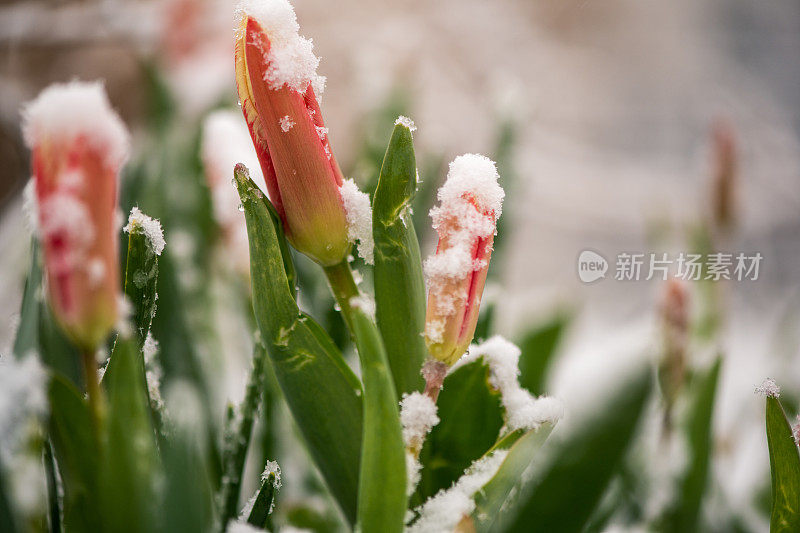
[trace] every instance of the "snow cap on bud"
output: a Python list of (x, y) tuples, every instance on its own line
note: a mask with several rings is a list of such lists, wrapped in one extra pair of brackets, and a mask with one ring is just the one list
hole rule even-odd
[(116, 321), (119, 280), (115, 214), (117, 207), (117, 181), (119, 172), (128, 154), (129, 138), (125, 126), (111, 107), (101, 82), (88, 83), (75, 81), (65, 84), (53, 84), (23, 108), (23, 132), (25, 140), (32, 153), (32, 171), (38, 208), (39, 235), (43, 249), (49, 301), (59, 323), (71, 339), (83, 349), (92, 350), (100, 344)]
[(239, 7), (239, 19), (235, 46), (236, 76), (240, 102), (263, 173), (270, 198), (281, 218), (288, 238), (294, 247), (325, 267), (338, 264), (346, 257), (350, 248), (347, 217), (340, 189), (344, 180), (331, 148), (317, 100), (323, 89), (325, 79), (315, 73), (319, 60), (313, 53), (312, 42), (298, 35), (299, 26), (293, 9), (287, 0), (245, 0)]
[(480, 155), (468, 154), (458, 157), (451, 163), (446, 181), (438, 192), (439, 206), (433, 208), (430, 213), (439, 236), (436, 252), (425, 261), (424, 269), (429, 289), (426, 318), (425, 339), (432, 357), (449, 365), (455, 363), (467, 349), (475, 332), (482, 293), (488, 269), (497, 222), (501, 214), (504, 192), (497, 182), (499, 178), (494, 161)]

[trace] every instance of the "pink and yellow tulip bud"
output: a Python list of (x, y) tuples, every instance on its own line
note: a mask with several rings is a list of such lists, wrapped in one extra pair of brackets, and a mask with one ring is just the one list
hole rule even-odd
[(494, 161), (480, 155), (467, 154), (458, 157), (451, 163), (446, 181), (438, 193), (439, 205), (431, 210), (433, 226), (440, 236), (436, 252), (426, 260), (424, 267), (429, 289), (426, 318), (425, 338), (431, 357), (448, 365), (455, 363), (464, 353), (472, 340), (477, 323), (481, 298), (489, 265), (497, 221), (501, 213), (504, 192), (497, 182), (499, 178)]
[(119, 275), (117, 245), (118, 223), (116, 219), (118, 174), (128, 154), (129, 138), (126, 128), (110, 105), (101, 83), (72, 82), (48, 87), (23, 109), (23, 131), (26, 142), (32, 152), (32, 171), (38, 208), (38, 231), (43, 250), (49, 301), (55, 317), (68, 336), (83, 350), (93, 350), (104, 340), (116, 321), (119, 289)]
[(236, 76), (240, 102), (260, 163), (270, 198), (282, 220), (287, 237), (294, 247), (325, 267), (340, 263), (347, 255), (350, 247), (346, 214), (340, 190), (344, 180), (330, 146), (317, 98), (324, 86), (324, 78), (316, 74), (319, 59), (313, 54), (311, 41), (298, 35), (299, 28), (292, 6), (285, 0), (248, 0), (240, 8), (240, 17), (235, 44)]

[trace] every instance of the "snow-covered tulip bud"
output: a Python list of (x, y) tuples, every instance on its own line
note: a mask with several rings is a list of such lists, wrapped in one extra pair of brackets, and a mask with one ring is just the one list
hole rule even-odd
[(204, 121), (201, 146), (201, 158), (203, 162), (207, 184), (211, 193), (214, 217), (220, 229), (226, 263), (244, 277), (249, 278), (250, 270), (248, 237), (244, 218), (238, 209), (241, 201), (235, 187), (230, 186), (233, 170), (237, 163), (243, 163), (250, 171), (250, 176), (259, 188), (266, 193), (266, 188), (246, 126), (238, 112), (231, 110), (220, 110), (210, 114)]
[(350, 249), (347, 218), (340, 188), (344, 180), (331, 148), (317, 100), (323, 89), (325, 79), (315, 72), (320, 60), (313, 54), (312, 42), (298, 35), (299, 26), (292, 6), (285, 0), (247, 0), (239, 6), (239, 20), (235, 44), (236, 78), (240, 102), (263, 173), (270, 198), (281, 218), (288, 238), (294, 247), (325, 267), (341, 263)]
[(118, 174), (128, 154), (130, 137), (123, 123), (111, 107), (101, 83), (75, 82), (51, 85), (23, 109), (23, 131), (26, 142), (32, 152), (32, 171), (38, 208), (39, 235), (43, 249), (49, 301), (56, 318), (69, 337), (83, 350), (93, 350), (103, 341), (116, 321), (119, 286), (117, 243), (118, 224), (116, 220)]
[(504, 192), (497, 182), (499, 178), (494, 161), (480, 155), (468, 154), (458, 157), (451, 163), (446, 181), (438, 192), (439, 206), (433, 208), (430, 214), (439, 237), (437, 249), (425, 262), (424, 269), (429, 289), (426, 316), (425, 339), (432, 357), (448, 365), (455, 363), (467, 349), (475, 332), (481, 299), (490, 259), (497, 221), (501, 213)]

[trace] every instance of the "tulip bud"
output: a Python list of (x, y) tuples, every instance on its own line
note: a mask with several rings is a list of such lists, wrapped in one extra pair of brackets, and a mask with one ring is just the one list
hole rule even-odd
[(32, 170), (38, 207), (39, 236), (43, 247), (48, 296), (55, 317), (68, 336), (83, 350), (94, 350), (103, 340), (116, 321), (119, 277), (116, 230), (117, 180), (120, 169), (128, 154), (129, 137), (125, 126), (111, 107), (101, 83), (72, 82), (48, 87), (23, 109), (23, 132), (27, 144), (32, 151)]
[(681, 281), (674, 279), (668, 282), (664, 293), (660, 311), (664, 334), (664, 351), (659, 366), (658, 374), (667, 409), (665, 422), (669, 423), (670, 412), (686, 379), (689, 318), (689, 296), (686, 286)]
[(431, 355), (437, 360), (449, 365), (455, 363), (467, 349), (475, 332), (482, 293), (488, 269), (497, 222), (501, 212), (504, 192), (498, 183), (499, 177), (494, 162), (482, 155), (468, 154), (457, 157), (451, 164), (446, 181), (438, 192), (439, 206), (432, 209), (430, 215), (440, 238), (435, 254), (426, 260), (424, 267), (429, 289), (424, 337)]
[(719, 119), (714, 124), (712, 130), (712, 166), (712, 181), (711, 185), (712, 219), (715, 227), (724, 231), (730, 229), (735, 225), (736, 219), (735, 205), (738, 158), (734, 128), (729, 122), (723, 119)]
[(299, 27), (292, 6), (285, 0), (248, 0), (241, 7), (235, 47), (237, 86), (241, 105), (261, 166), (270, 198), (281, 218), (288, 239), (294, 247), (324, 266), (332, 266), (344, 260), (350, 248), (346, 215), (340, 189), (343, 183), (343, 176), (332, 152), (317, 100), (324, 86), (324, 78), (315, 74), (319, 59), (313, 54), (311, 41), (297, 35)]

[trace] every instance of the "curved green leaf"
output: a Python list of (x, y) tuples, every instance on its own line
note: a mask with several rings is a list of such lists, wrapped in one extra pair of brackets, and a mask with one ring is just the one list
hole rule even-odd
[(252, 291), (255, 315), (278, 381), (291, 412), (326, 483), (350, 522), (355, 523), (356, 515), (362, 431), (361, 387), (358, 380), (344, 363), (341, 353), (313, 320), (299, 311), (288, 281), (278, 233), (282, 230), (267, 208), (262, 194), (242, 169), (238, 167), (235, 173), (237, 187), (244, 209), (250, 246)]
[(421, 390), (424, 385), (420, 370), (427, 354), (425, 343), (422, 334), (425, 322), (425, 286), (422, 270), (419, 246), (410, 211), (410, 205), (415, 193), (417, 182), (417, 171), (411, 131), (407, 126), (397, 123), (385, 154), (373, 202), (373, 233), (375, 245), (374, 285), (376, 304), (376, 321), (383, 339), (397, 394), (409, 393), (416, 390)]
[(771, 533), (800, 531), (800, 456), (792, 434), (792, 430), (781, 405), (777, 398), (766, 397), (766, 427), (771, 471), (772, 487), (772, 508), (770, 522), (770, 529)]
[(522, 435), (510, 446), (508, 454), (495, 475), (475, 496), (476, 507), (471, 516), (476, 531), (483, 532), (495, 531), (494, 525), (503, 507), (509, 498), (520, 491), (522, 487), (522, 474), (530, 465), (553, 429), (552, 424), (547, 424), (537, 429), (529, 431)]
[(531, 483), (526, 487), (520, 500), (513, 504), (508, 517), (500, 517), (505, 527), (500, 530), (511, 532), (527, 532), (534, 523), (541, 531), (554, 532), (580, 531), (586, 523), (625, 454), (648, 400), (651, 388), (651, 373), (647, 369), (641, 371), (632, 379), (616, 388), (612, 396), (601, 405), (594, 415), (575, 422), (574, 428), (560, 439), (549, 439), (542, 450), (541, 457), (531, 467)]

